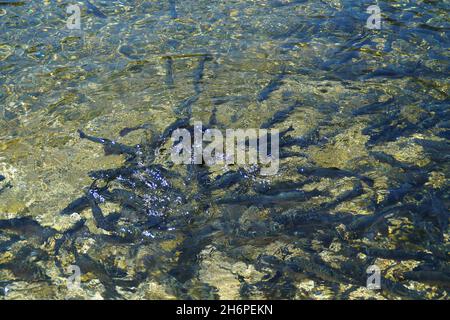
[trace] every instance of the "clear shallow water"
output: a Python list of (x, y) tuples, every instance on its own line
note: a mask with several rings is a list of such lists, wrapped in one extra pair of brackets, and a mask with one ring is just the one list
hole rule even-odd
[[(4, 298), (234, 298), (340, 298), (448, 298), (448, 181), (449, 1), (381, 1), (382, 30), (366, 30), (367, 7), (373, 3), (362, 1), (176, 1), (175, 10), (169, 1), (92, 1), (102, 14), (90, 12), (82, 1), (81, 32), (66, 29), (68, 1), (50, 2), (26, 2), (0, 6), (0, 174), (6, 178), (0, 182), (0, 284)], [(258, 128), (280, 110), (291, 110), (273, 126), (289, 132), (285, 145), (278, 176), (261, 178), (253, 168), (191, 167), (172, 165), (165, 149), (153, 160), (154, 139), (179, 118), (208, 122), (214, 113), (217, 128)], [(128, 162), (125, 155), (105, 155), (102, 146), (79, 138), (77, 130), (132, 146), (140, 143), (143, 153)], [(78, 208), (73, 215), (60, 213), (70, 202), (98, 188), (105, 201), (99, 201), (103, 216), (121, 215), (102, 224), (90, 208)], [(112, 179), (104, 190), (105, 178), (93, 183), (91, 171), (125, 167), (135, 169), (149, 165), (153, 171)], [(366, 267), (375, 264), (381, 268), (384, 284), (381, 291), (366, 290)], [(79, 265), (82, 273), (80, 290), (66, 290), (67, 266)], [(281, 192), (318, 190), (319, 194), (300, 201), (278, 201)], [(227, 171), (238, 172), (236, 182), (219, 188), (216, 178)], [(339, 168), (347, 173), (326, 172), (298, 173), (298, 167)], [(240, 194), (254, 199), (240, 204), (219, 204), (220, 200)], [(130, 203), (112, 190), (132, 191), (143, 201)], [(142, 129), (121, 137), (120, 130), (144, 125)], [(271, 205), (261, 205), (261, 196), (271, 196)], [(147, 214), (163, 215), (164, 219), (155, 223)], [(136, 186), (137, 181), (149, 182), (151, 186)], [(299, 108), (288, 108), (299, 101)]]

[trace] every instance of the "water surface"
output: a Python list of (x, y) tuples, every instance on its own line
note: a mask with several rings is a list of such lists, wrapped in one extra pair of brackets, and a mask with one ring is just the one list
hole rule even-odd
[[(81, 30), (68, 30), (66, 9), (73, 1), (0, 1), (0, 176), (0, 271), (0, 297), (4, 299), (171, 299), (175, 298), (268, 299), (448, 299), (449, 278), (448, 182), (449, 168), (449, 1), (378, 1), (382, 15), (381, 30), (366, 29), (370, 1), (335, 0), (191, 1), (77, 1), (81, 9)], [(280, 171), (276, 176), (262, 177), (254, 166), (182, 166), (171, 163), (167, 144), (161, 144), (155, 157), (156, 139), (172, 124), (181, 119), (210, 123), (213, 114), (215, 128), (259, 128), (267, 123), (283, 132), (291, 128), (282, 140)], [(105, 154), (102, 146), (81, 138), (76, 130), (138, 148), (131, 154)], [(366, 289), (367, 267), (377, 265), (382, 273), (382, 290)], [(81, 268), (81, 288), (70, 290), (65, 286), (70, 264)], [(125, 167), (132, 173), (98, 178), (98, 171)], [(71, 202), (90, 195), (89, 205), (63, 211)], [(306, 198), (284, 201), (285, 192), (305, 192)], [(124, 135), (123, 128), (141, 128)], [(272, 117), (283, 110), (284, 117)], [(249, 200), (239, 202), (238, 195)]]

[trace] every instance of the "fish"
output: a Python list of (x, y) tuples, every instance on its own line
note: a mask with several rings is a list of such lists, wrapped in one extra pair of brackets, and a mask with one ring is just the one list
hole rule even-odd
[(297, 102), (292, 105), (286, 108), (275, 113), (269, 120), (265, 122), (261, 125), (261, 129), (267, 129), (273, 127), (274, 124), (280, 123), (286, 120), (293, 111), (299, 107), (303, 105), (302, 104), (298, 102)]
[(210, 184), (209, 188), (212, 190), (223, 189), (228, 188), (242, 181), (246, 177), (245, 173), (241, 170), (237, 171), (230, 171), (218, 177)]
[(227, 103), (232, 102), (236, 104), (240, 104), (245, 102), (246, 101), (250, 100), (250, 97), (248, 96), (216, 96), (211, 98), (212, 104), (216, 106), (222, 105)]
[(197, 102), (200, 97), (199, 93), (185, 99), (175, 108), (174, 112), (179, 115), (183, 115), (188, 114), (186, 115), (191, 115), (192, 111), (192, 105), (193, 105)]
[(211, 61), (214, 57), (210, 54), (206, 54), (202, 56), (200, 56), (198, 65), (193, 74), (194, 86), (195, 93), (198, 95), (202, 92), (201, 83), (203, 79), (204, 75), (205, 65), (207, 61)]
[(450, 159), (450, 143), (447, 141), (438, 141), (422, 139), (413, 139), (413, 141), (423, 147), (425, 152), (430, 158), (432, 160), (439, 163), (446, 162)]
[(422, 252), (418, 251), (417, 252), (407, 251), (399, 249), (394, 249), (372, 248), (362, 248), (362, 252), (369, 256), (373, 256), (385, 259), (404, 261), (405, 260), (430, 261), (434, 261), (434, 255), (426, 252)]
[(166, 76), (165, 81), (166, 85), (170, 87), (173, 87), (174, 83), (173, 70), (173, 61), (172, 57), (167, 57), (165, 60), (164, 58), (165, 62)]
[(85, 227), (86, 219), (83, 218), (74, 223), (71, 227), (64, 232), (61, 237), (55, 240), (54, 250), (55, 254), (55, 256), (58, 256), (61, 248), (65, 241), (72, 238)]
[(292, 6), (296, 6), (300, 4), (303, 4), (308, 1), (306, 0), (296, 0), (285, 2), (287, 1), (277, 0), (272, 0), (268, 1), (268, 3), (271, 7), (275, 8), (288, 7)]
[[(22, 237), (18, 235), (7, 235), (8, 239), (9, 240), (4, 240), (0, 241), (0, 253), (4, 253), (11, 250), (11, 245), (23, 239), (22, 238)], [(0, 233), (0, 236), (3, 240), (6, 235), (4, 232)]]
[(116, 290), (116, 286), (113, 279), (110, 275), (111, 271), (107, 270), (103, 264), (97, 261), (92, 258), (87, 254), (83, 254), (79, 255), (77, 253), (75, 263), (85, 275), (87, 273), (92, 273), (101, 283), (105, 288), (105, 298), (110, 299), (123, 299), (122, 295)]
[(298, 167), (298, 172), (303, 175), (308, 176), (325, 177), (332, 178), (355, 177), (366, 183), (368, 186), (373, 187), (374, 183), (373, 179), (356, 173), (341, 169), (334, 167), (327, 168), (311, 167)]
[(348, 225), (344, 227), (345, 231), (345, 238), (352, 238), (364, 234), (366, 231), (379, 223), (384, 220), (384, 218), (390, 215), (398, 214), (402, 212), (408, 212), (411, 210), (415, 210), (416, 207), (413, 205), (391, 205), (380, 210), (370, 215), (365, 215), (356, 219)]
[(406, 280), (419, 282), (442, 287), (450, 288), (450, 272), (435, 271), (431, 270), (427, 270), (425, 271), (410, 271), (403, 273), (402, 277)]
[(293, 257), (283, 261), (273, 256), (265, 255), (261, 255), (258, 259), (256, 267), (259, 269), (263, 269), (268, 266), (282, 272), (288, 268), (291, 272), (298, 273), (306, 273), (311, 275), (315, 278), (325, 281), (336, 283), (354, 283), (356, 282), (346, 276), (338, 270), (332, 267), (326, 265), (324, 261), (318, 257), (309, 256), (308, 258), (298, 257)]
[(10, 0), (8, 1), (0, 1), (0, 6), (22, 6), (26, 4), (26, 2), (24, 1)]
[(279, 153), (279, 159), (284, 159), (298, 157), (303, 158), (307, 158), (309, 157), (308, 154), (302, 152), (298, 152), (285, 150), (281, 150)]
[(374, 130), (369, 132), (367, 130), (363, 130), (363, 134), (371, 135), (367, 143), (368, 146), (371, 146), (385, 142), (389, 142), (397, 140), (401, 136), (407, 135), (410, 133), (417, 131), (417, 125), (412, 123), (408, 121), (398, 120), (394, 120), (396, 121), (386, 124), (382, 125), (378, 130)]
[(86, 8), (87, 6), (88, 13), (92, 13), (95, 16), (104, 19), (108, 18), (107, 17), (100, 9), (91, 2), (89, 0), (85, 0)]
[(371, 151), (368, 153), (377, 160), (388, 164), (396, 168), (400, 168), (404, 170), (409, 170), (414, 169), (417, 167), (407, 164), (405, 164), (399, 161), (392, 156), (383, 152)]
[(191, 117), (187, 116), (176, 120), (166, 128), (163, 132), (159, 137), (157, 142), (157, 146), (161, 146), (167, 139), (171, 137), (174, 131), (178, 129), (185, 129), (189, 127), (190, 125), (190, 118)]
[(273, 195), (288, 191), (291, 191), (302, 187), (307, 184), (314, 181), (310, 180), (307, 180), (305, 181), (288, 181), (271, 184), (265, 183), (259, 183), (254, 186), (254, 191), (260, 194), (271, 195)]
[(335, 208), (337, 206), (342, 203), (346, 201), (349, 201), (363, 194), (364, 193), (364, 189), (362, 184), (358, 181), (359, 182), (354, 183), (353, 188), (350, 190), (344, 192), (336, 197), (336, 199), (330, 202), (320, 205), (320, 210), (324, 211), (324, 210), (328, 211)]
[(5, 183), (1, 188), (0, 186), (0, 194), (6, 190), (7, 189), (12, 188), (12, 184), (9, 182)]
[(423, 216), (430, 216), (434, 218), (437, 222), (439, 228), (443, 236), (443, 234), (447, 231), (449, 223), (450, 216), (450, 212), (448, 207), (438, 194), (434, 192), (430, 192), (427, 197), (425, 201), (421, 204), (418, 210)]
[(193, 278), (194, 278), (197, 273), (199, 268), (198, 263), (198, 256), (205, 247), (212, 242), (212, 238), (218, 231), (217, 227), (209, 225), (193, 232), (189, 232), (186, 236), (185, 240), (177, 247), (177, 251), (181, 253), (177, 261), (177, 265), (169, 271), (169, 274), (182, 283), (184, 283)]
[(104, 180), (111, 181), (119, 177), (128, 177), (133, 175), (133, 174), (141, 172), (146, 170), (149, 167), (122, 167), (120, 168), (114, 169), (110, 169), (94, 171), (89, 172), (89, 176), (94, 179), (97, 180)]
[(381, 203), (381, 206), (384, 206), (402, 201), (402, 200), (407, 194), (413, 190), (414, 187), (415, 186), (409, 183), (404, 183), (399, 187), (395, 189), (390, 189), (388, 194), (383, 200)]
[(312, 145), (314, 145), (318, 144), (321, 140), (319, 133), (319, 129), (315, 128), (308, 132), (303, 136), (299, 137), (286, 136), (286, 137), (281, 138), (279, 144), (280, 148), (284, 148), (294, 146), (299, 146), (303, 148), (306, 148)]
[(104, 148), (105, 155), (120, 154), (127, 154), (133, 156), (136, 154), (137, 149), (134, 147), (130, 147), (116, 142), (105, 138), (99, 138), (85, 134), (82, 130), (78, 130), (79, 135), (81, 139), (85, 139), (93, 142), (102, 144)]
[(52, 228), (48, 227), (44, 227), (30, 217), (22, 217), (18, 218), (15, 218), (3, 220), (0, 220), (0, 230), (9, 230), (14, 232), (21, 236), (31, 239), (31, 238), (36, 239), (39, 243), (43, 243), (49, 238), (57, 234), (57, 231)]
[(437, 135), (442, 138), (444, 138), (448, 140), (450, 140), (450, 130), (446, 130), (439, 132)]
[[(350, 214), (346, 213), (340, 213), (330, 214), (329, 212), (322, 210), (316, 210), (306, 211), (295, 209), (289, 209), (286, 211), (281, 213), (277, 213), (273, 214), (273, 220), (278, 223), (283, 225), (286, 227), (294, 227), (297, 231), (297, 227), (302, 226), (313, 225), (326, 226), (327, 229), (331, 225), (339, 223), (345, 223), (350, 221), (354, 217)], [(315, 232), (318, 229), (314, 229)]]
[(62, 215), (70, 215), (74, 213), (80, 213), (84, 210), (88, 208), (90, 204), (89, 202), (89, 198), (86, 196), (81, 196), (70, 203), (59, 213)]
[(292, 203), (305, 201), (313, 197), (320, 196), (324, 194), (316, 190), (307, 192), (303, 191), (295, 191), (283, 192), (276, 195), (242, 195), (234, 197), (220, 199), (215, 203), (220, 204), (227, 204), (250, 205), (284, 205)]
[(257, 96), (257, 102), (262, 102), (266, 100), (270, 97), (271, 93), (279, 89), (279, 88), (283, 83), (283, 81), (286, 76), (285, 68), (283, 68), (281, 72), (273, 79), (261, 90)]
[(352, 112), (353, 115), (357, 116), (371, 114), (377, 113), (381, 111), (386, 111), (386, 107), (391, 107), (395, 100), (394, 98), (391, 98), (386, 101), (382, 102), (377, 102), (366, 105), (357, 109)]
[(6, 177), (0, 174), (0, 182), (6, 179)]
[(48, 276), (43, 268), (36, 264), (37, 261), (44, 261), (48, 258), (48, 254), (44, 251), (36, 248), (33, 248), (29, 246), (24, 246), (14, 255), (14, 259), (6, 263), (0, 264), (0, 269), (6, 269), (10, 270), (15, 277), (19, 280), (25, 281), (29, 282), (50, 281), (50, 277)]
[(139, 196), (130, 191), (123, 189), (113, 189), (112, 191), (106, 190), (100, 192), (100, 195), (106, 199), (115, 203), (119, 203), (123, 205), (134, 209), (139, 212), (145, 212), (146, 207), (145, 205), (145, 201)]
[(151, 126), (148, 124), (144, 124), (142, 125), (141, 125), (133, 127), (127, 127), (121, 130), (119, 133), (120, 136), (123, 137), (127, 135), (132, 132), (139, 130), (147, 129), (151, 129)]
[(178, 17), (178, 15), (176, 5), (176, 1), (174, 0), (168, 0), (169, 2), (169, 9), (170, 15), (172, 19), (177, 19)]
[(96, 223), (97, 227), (107, 231), (114, 231), (114, 228), (104, 216), (102, 211), (97, 202), (96, 190), (90, 190), (88, 193), (88, 197), (93, 217)]

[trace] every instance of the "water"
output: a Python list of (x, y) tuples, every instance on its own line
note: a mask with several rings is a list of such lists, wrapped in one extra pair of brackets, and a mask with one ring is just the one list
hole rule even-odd
[[(0, 173), (5, 179), (0, 184), (0, 296), (6, 299), (29, 298), (70, 299), (246, 298), (329, 299), (403, 298), (448, 299), (449, 282), (448, 177), (449, 1), (381, 1), (381, 30), (366, 29), (370, 1), (103, 1), (77, 2), (81, 9), (81, 30), (68, 30), (66, 8), (72, 1), (6, 1), (0, 3)], [(217, 129), (258, 128), (269, 122), (282, 131), (292, 127), (285, 138), (279, 174), (264, 178), (252, 166), (173, 166), (168, 155), (168, 144), (162, 144), (161, 155), (154, 156), (155, 139), (178, 119), (208, 123), (214, 113)], [(129, 146), (142, 146), (132, 159), (122, 154), (105, 155), (102, 146), (78, 137), (79, 128), (89, 135), (107, 138)], [(142, 166), (150, 166), (150, 171), (95, 181), (88, 173), (124, 167), (138, 172)], [(377, 265), (382, 275), (380, 291), (366, 289), (367, 267)], [(67, 289), (68, 266), (80, 266), (81, 287)], [(94, 197), (87, 206), (61, 214), (69, 203), (87, 194)], [(281, 201), (280, 192), (312, 192), (305, 201)], [(220, 199), (247, 196), (246, 203), (220, 204)], [(215, 179), (229, 171), (236, 176), (223, 186)], [(281, 121), (269, 121), (273, 115), (282, 110), (289, 110)], [(134, 200), (113, 190), (133, 191)], [(143, 127), (121, 137), (121, 129)], [(319, 169), (303, 175), (299, 167)], [(271, 197), (266, 205), (259, 203), (263, 197)], [(320, 168), (341, 168), (324, 172)]]

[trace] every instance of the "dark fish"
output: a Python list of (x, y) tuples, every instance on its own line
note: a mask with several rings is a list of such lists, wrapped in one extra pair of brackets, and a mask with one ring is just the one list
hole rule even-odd
[(417, 125), (412, 123), (408, 121), (397, 120), (395, 121), (384, 125), (376, 130), (371, 131), (367, 132), (367, 130), (363, 130), (363, 134), (367, 134), (371, 136), (370, 137), (367, 143), (370, 146), (372, 146), (380, 143), (393, 141), (397, 140), (400, 136), (404, 136), (417, 131)]
[(60, 214), (65, 215), (70, 215), (73, 213), (79, 213), (85, 209), (89, 207), (90, 203), (89, 202), (89, 198), (86, 196), (81, 196), (81, 197), (73, 201), (69, 204), (60, 213)]
[(394, 189), (390, 189), (388, 194), (383, 200), (380, 205), (382, 207), (388, 205), (397, 203), (402, 201), (405, 196), (407, 195), (422, 184), (426, 182), (426, 179), (424, 179), (424, 176), (420, 176), (417, 181), (413, 181), (416, 179), (410, 177), (411, 181), (404, 183), (399, 187)]
[(139, 126), (133, 127), (129, 127), (122, 129), (119, 133), (120, 136), (123, 137), (127, 135), (132, 132), (139, 130), (146, 129), (151, 129), (151, 126), (148, 124), (144, 124)]
[(363, 194), (364, 193), (364, 189), (361, 183), (358, 181), (359, 182), (355, 183), (352, 189), (342, 193), (334, 200), (328, 203), (323, 204), (320, 206), (320, 210), (323, 211), (325, 210), (328, 211), (334, 208), (340, 204), (346, 201), (349, 201)]
[(97, 198), (98, 198), (96, 190), (90, 190), (88, 193), (89, 202), (91, 207), (92, 214), (97, 226), (98, 227), (105, 230), (109, 231), (113, 231), (115, 229), (114, 228), (104, 216), (102, 211), (97, 202)]
[(300, 4), (303, 4), (308, 1), (306, 0), (295, 0), (287, 2), (286, 1), (276, 0), (272, 0), (268, 1), (268, 3), (269, 5), (275, 8), (278, 8), (292, 6), (296, 6)]
[(371, 215), (367, 215), (362, 217), (357, 218), (357, 219), (347, 226), (345, 228), (346, 233), (346, 237), (352, 238), (356, 236), (362, 235), (366, 231), (379, 223), (384, 220), (385, 217), (392, 214), (398, 214), (405, 211), (414, 210), (416, 206), (408, 205), (394, 205), (385, 208)]
[(100, 195), (106, 199), (114, 203), (119, 203), (123, 205), (134, 209), (139, 212), (145, 212), (146, 207), (145, 205), (145, 201), (139, 196), (130, 191), (122, 189), (114, 189), (111, 191), (106, 190), (100, 192)]
[(360, 115), (373, 114), (382, 111), (386, 111), (386, 108), (391, 106), (395, 100), (394, 98), (390, 98), (390, 99), (384, 102), (377, 102), (361, 107), (356, 110), (352, 111), (353, 115), (359, 116)]
[(383, 152), (371, 151), (368, 153), (377, 160), (388, 164), (392, 166), (392, 167), (401, 168), (405, 170), (409, 170), (414, 168), (415, 167), (401, 162), (396, 159), (392, 156)]
[(211, 98), (213, 104), (217, 106), (220, 105), (231, 102), (238, 104), (240, 104), (251, 99), (250, 98), (249, 96), (217, 96)]
[(192, 112), (192, 105), (197, 102), (200, 96), (198, 95), (200, 94), (197, 94), (193, 96), (185, 99), (180, 103), (178, 107), (176, 107), (174, 111), (178, 114), (181, 115), (190, 115)]
[(286, 73), (284, 69), (280, 72), (280, 73), (265, 86), (257, 96), (257, 100), (258, 102), (262, 102), (268, 99), (271, 93), (279, 89), (279, 88), (282, 84), (285, 77), (286, 77)]
[(94, 16), (105, 19), (107, 17), (104, 13), (100, 11), (100, 9), (88, 0), (85, 0), (85, 3), (89, 13), (92, 13)]
[[(23, 239), (18, 235), (9, 235), (8, 238), (8, 240), (4, 240), (0, 241), (0, 253), (3, 253), (11, 250), (11, 245)], [(2, 232), (0, 235), (3, 239), (4, 236), (4, 233)]]
[(182, 118), (177, 120), (167, 127), (166, 128), (163, 133), (159, 136), (157, 144), (157, 146), (160, 146), (166, 142), (168, 138), (170, 138), (175, 130), (188, 128), (190, 125), (190, 117), (184, 117)]
[(240, 170), (235, 172), (231, 171), (228, 172), (218, 177), (213, 181), (209, 187), (211, 190), (222, 189), (228, 188), (242, 181), (246, 176), (244, 172)]
[(233, 197), (220, 199), (215, 203), (220, 204), (228, 204), (251, 205), (284, 205), (292, 203), (305, 201), (313, 197), (323, 195), (320, 191), (315, 190), (309, 192), (301, 191), (297, 191), (283, 192), (276, 195), (244, 195)]
[(446, 288), (450, 288), (450, 274), (448, 271), (447, 273), (439, 271), (428, 270), (426, 271), (412, 271), (406, 272), (402, 275), (405, 280), (415, 281), (432, 285), (441, 286)]
[(395, 249), (389, 250), (391, 249), (373, 248), (364, 248), (363, 251), (367, 256), (373, 256), (385, 259), (397, 260), (401, 261), (406, 260), (414, 260), (421, 261), (423, 260), (428, 261), (432, 261), (434, 258), (433, 254), (428, 253), (424, 252), (415, 252), (407, 251), (399, 249)]
[(204, 54), (206, 55), (200, 56), (198, 65), (193, 74), (194, 85), (194, 89), (197, 95), (199, 95), (202, 91), (202, 90), (201, 86), (204, 75), (205, 65), (207, 61), (211, 61), (213, 59), (212, 55), (208, 54)]
[(33, 238), (37, 240), (41, 243), (45, 242), (49, 238), (56, 234), (56, 230), (49, 227), (44, 227), (30, 217), (23, 217), (21, 218), (16, 218), (4, 220), (0, 220), (0, 229), (5, 230), (11, 230), (19, 235), (29, 239)]
[(27, 246), (20, 249), (15, 255), (13, 260), (3, 264), (0, 264), (0, 269), (7, 269), (11, 271), (15, 277), (19, 280), (31, 282), (46, 281), (50, 280), (50, 277), (46, 275), (45, 270), (36, 264), (37, 261), (44, 261), (48, 258), (48, 254), (42, 250), (33, 248)]
[(420, 209), (424, 215), (429, 215), (434, 217), (437, 221), (440, 229), (443, 235), (447, 231), (449, 223), (450, 215), (450, 211), (448, 207), (443, 200), (442, 200), (434, 193), (430, 193), (430, 200), (424, 202)]
[(26, 4), (26, 2), (24, 1), (19, 1), (12, 0), (8, 1), (0, 1), (0, 6), (22, 6)]
[(64, 232), (60, 238), (55, 240), (55, 247), (54, 245), (55, 256), (59, 256), (59, 251), (62, 246), (66, 240), (73, 238), (76, 234), (77, 233), (82, 230), (85, 225), (86, 220), (85, 219), (81, 219), (77, 222), (67, 230)]
[(172, 57), (169, 56), (164, 59), (165, 60), (166, 76), (165, 83), (170, 87), (172, 87), (174, 84), (173, 71), (173, 61)]
[(450, 130), (446, 130), (439, 132), (437, 135), (442, 138), (444, 138), (448, 140), (450, 140)]
[(386, 294), (404, 298), (404, 299), (415, 300), (424, 299), (424, 296), (418, 292), (412, 290), (408, 288), (402, 284), (391, 280), (384, 277), (381, 277), (381, 291)]
[(218, 124), (217, 113), (217, 107), (215, 106), (214, 105), (208, 122), (208, 128), (210, 128), (217, 127), (219, 123)]
[(90, 172), (89, 175), (92, 178), (96, 180), (106, 180), (111, 181), (119, 177), (128, 177), (134, 174), (145, 170), (147, 168), (145, 167), (121, 167), (123, 168), (114, 169), (110, 169), (94, 171)]
[(303, 136), (299, 137), (295, 137), (287, 136), (280, 139), (280, 148), (284, 148), (294, 146), (299, 146), (303, 148), (306, 148), (312, 145), (314, 145), (318, 144), (325, 139), (321, 139), (318, 128), (315, 128), (310, 131)]
[(301, 152), (289, 151), (285, 150), (281, 150), (279, 153), (279, 159), (284, 159), (298, 157), (304, 158), (308, 158), (308, 154)]
[(272, 127), (276, 124), (285, 121), (294, 110), (299, 107), (303, 105), (297, 101), (296, 103), (283, 110), (281, 110), (277, 112), (273, 115), (271, 119), (262, 124), (261, 127), (263, 129), (267, 129)]
[(315, 278), (326, 281), (336, 283), (354, 283), (356, 282), (347, 277), (338, 270), (334, 268), (327, 266), (322, 259), (311, 257), (306, 258), (298, 257), (294, 257), (283, 261), (273, 256), (263, 255), (258, 257), (257, 268), (266, 267), (270, 267), (283, 272), (288, 268), (291, 272), (298, 273), (306, 273), (311, 275)]
[[(326, 226), (326, 228), (337, 223), (345, 223), (351, 220), (354, 217), (350, 214), (344, 213), (339, 213), (331, 214), (327, 212), (322, 210), (318, 211), (305, 211), (293, 209), (290, 209), (286, 211), (281, 213), (275, 213), (272, 217), (274, 221), (287, 227), (292, 226), (297, 231), (298, 227), (314, 225), (319, 225), (322, 227)], [(314, 229), (315, 232), (318, 229)]]
[(108, 139), (103, 138), (99, 138), (92, 136), (86, 135), (83, 131), (79, 130), (78, 131), (81, 139), (86, 139), (93, 142), (102, 144), (104, 146), (104, 150), (106, 155), (117, 154), (126, 154), (134, 156), (136, 153), (136, 148), (127, 146)]
[(113, 279), (110, 275), (111, 271), (106, 269), (104, 265), (100, 262), (96, 261), (86, 254), (77, 255), (75, 264), (79, 267), (82, 273), (91, 273), (102, 283), (105, 288), (105, 298), (110, 299), (119, 299), (123, 297), (117, 292), (115, 283)]
[(371, 178), (352, 172), (333, 167), (329, 168), (304, 167), (298, 169), (299, 173), (306, 176), (312, 176), (321, 177), (336, 178), (351, 177), (355, 177), (361, 180), (370, 186), (373, 186), (374, 182)]
[(254, 186), (255, 193), (256, 192), (260, 194), (273, 195), (280, 193), (294, 190), (302, 187), (306, 184), (307, 184), (313, 181), (310, 180), (305, 180), (307, 181), (290, 181), (280, 182), (272, 184), (264, 183), (259, 183)]
[(375, 78), (379, 77), (386, 78), (395, 78), (393, 79), (399, 78), (406, 77), (408, 74), (403, 71), (399, 69), (395, 70), (394, 68), (381, 68), (372, 72), (365, 77), (363, 78), (366, 79)]
[(190, 232), (187, 234), (185, 239), (177, 249), (180, 254), (175, 267), (169, 271), (169, 274), (182, 283), (194, 278), (199, 269), (198, 260), (198, 256), (200, 253), (212, 240), (213, 235), (218, 231), (216, 227), (210, 225), (194, 232)]
[(176, 1), (174, 0), (169, 0), (169, 7), (170, 15), (172, 19), (176, 19), (178, 16), (177, 10), (176, 7)]
[[(306, 211), (291, 209), (281, 214), (274, 215), (274, 220), (283, 224), (289, 224), (295, 226), (320, 223), (323, 226), (338, 223), (344, 223), (354, 218), (352, 214), (338, 212), (333, 214), (328, 213), (342, 202), (348, 201), (364, 193), (362, 185), (358, 181), (352, 189), (339, 196), (333, 201), (320, 205), (318, 209), (310, 210)], [(307, 180), (305, 183), (309, 183)]]
[[(0, 194), (4, 191), (9, 188), (12, 188), (12, 186), (10, 182), (6, 182), (1, 188), (0, 186)], [(4, 176), (0, 176), (0, 182), (6, 179), (5, 178)]]
[(414, 139), (413, 141), (423, 147), (425, 152), (432, 160), (440, 163), (443, 162), (447, 162), (450, 158), (450, 143), (447, 141), (439, 141), (420, 139)]

